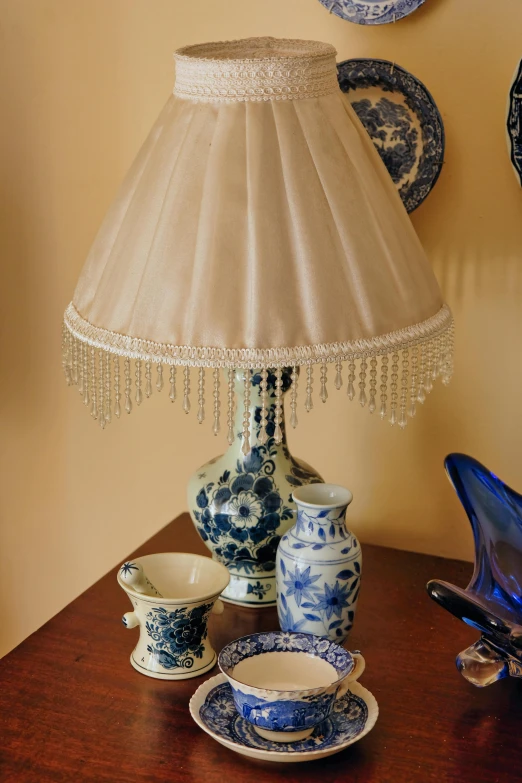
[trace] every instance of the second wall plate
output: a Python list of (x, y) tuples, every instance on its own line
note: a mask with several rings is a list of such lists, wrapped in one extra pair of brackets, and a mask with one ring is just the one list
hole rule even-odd
[(338, 78), (341, 90), (347, 94), (352, 106), (371, 137), (398, 190), (408, 212), (414, 211), (426, 197), (436, 183), (443, 164), (445, 139), (443, 122), (437, 107), (431, 95), (421, 81), (398, 65), (386, 60), (364, 58), (347, 60), (338, 64)]
[(508, 148), (512, 165), (519, 184), (522, 185), (522, 59), (517, 66), (510, 89), (508, 103), (507, 124)]
[(327, 8), (330, 12), (348, 21), (359, 24), (378, 25), (396, 22), (415, 11), (423, 4), (426, 0), (320, 0), (321, 4)]

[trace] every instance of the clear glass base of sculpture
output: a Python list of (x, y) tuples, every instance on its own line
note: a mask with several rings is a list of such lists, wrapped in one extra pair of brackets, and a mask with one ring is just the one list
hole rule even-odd
[(504, 649), (496, 649), (486, 637), (482, 637), (481, 639), (458, 655), (456, 661), (458, 669), (467, 680), (477, 687), (484, 687), (508, 676), (517, 677), (522, 677), (522, 665), (518, 659), (511, 655)]
[(522, 497), (504, 483), (477, 461), (463, 454), (450, 454), (445, 461), (445, 467), (471, 523), (475, 546), (475, 569), (469, 585), (464, 589), (443, 581), (432, 580), (427, 584), (428, 594), (444, 608), (472, 627), (480, 631), (482, 636), (476, 643), (457, 656), (457, 668), (466, 679), (478, 687), (483, 687), (507, 676), (522, 677)]

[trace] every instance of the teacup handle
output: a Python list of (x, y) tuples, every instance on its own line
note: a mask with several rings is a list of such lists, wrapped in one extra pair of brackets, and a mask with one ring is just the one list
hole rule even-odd
[(223, 613), (224, 609), (224, 603), (219, 599), (217, 599), (213, 607), (212, 612), (213, 614), (220, 615)]
[(358, 680), (365, 670), (365, 660), (361, 653), (357, 652), (352, 652), (351, 654), (354, 659), (355, 663), (354, 667), (350, 673), (346, 676), (339, 687), (336, 695), (336, 699), (339, 699), (343, 697), (349, 689), (350, 684)]
[(123, 614), (122, 621), (123, 625), (127, 628), (133, 628), (139, 625), (139, 619), (137, 614), (133, 611)]

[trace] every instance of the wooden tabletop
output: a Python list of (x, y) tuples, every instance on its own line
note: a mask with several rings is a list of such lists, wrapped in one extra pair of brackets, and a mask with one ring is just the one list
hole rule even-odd
[[(249, 760), (219, 745), (192, 723), (187, 702), (199, 684), (219, 671), (180, 682), (167, 682), (142, 676), (130, 667), (129, 656), (139, 632), (124, 629), (120, 616), (130, 609), (127, 597), (116, 583), (116, 568), (0, 661), (0, 782), (5, 783), (69, 783), (79, 781), (122, 783), (228, 783), (305, 783), (310, 780), (325, 783), (447, 783), (511, 783), (522, 780), (522, 686), (517, 680), (505, 680), (480, 691), (461, 678), (454, 665), (455, 655), (475, 640), (479, 634), (443, 611), (426, 596), (425, 583), (430, 578), (441, 578), (465, 586), (471, 573), (471, 564), (366, 545), (361, 594), (356, 619), (347, 647), (362, 650), (368, 665), (361, 682), (377, 697), (381, 712), (373, 732), (341, 753), (309, 764), (270, 764)], [(278, 628), (275, 608), (251, 609), (226, 605), (224, 615), (213, 616), (209, 634), (216, 649), (239, 635)], [(186, 514), (176, 519), (139, 549), (133, 556), (162, 551), (188, 551), (208, 554)]]

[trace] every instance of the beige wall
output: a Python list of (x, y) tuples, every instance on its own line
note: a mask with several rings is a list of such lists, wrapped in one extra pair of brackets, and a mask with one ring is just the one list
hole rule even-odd
[(412, 217), (458, 322), (456, 379), (448, 390), (438, 387), (414, 424), (403, 433), (358, 410), (340, 393), (305, 418), (292, 439), (293, 451), (314, 464), (330, 481), (347, 484), (356, 496), (349, 518), (363, 541), (464, 558), (472, 556), (471, 531), (441, 468), (444, 455), (457, 449), (477, 456), (515, 487), (522, 488), (520, 449), (522, 423), (520, 342), (522, 335), (521, 192), (509, 167), (504, 134), (506, 92), (517, 60), (521, 57), (522, 6), (518, 0), (503, 0), (503, 13), (493, 13), (491, 0), (428, 0), (422, 9), (394, 26), (362, 28), (329, 15), (317, 0), (4, 0), (0, 1), (2, 105), (1, 309), (2, 359), (1, 407), (0, 654), (11, 648), (185, 507), (185, 484), (193, 469), (224, 447), (224, 442), (158, 396), (133, 415), (101, 432), (87, 414), (76, 392), (65, 387), (60, 369), (60, 320), (92, 239), (119, 182), (173, 85), (172, 50), (185, 43), (265, 34), (321, 39), (335, 44), (341, 57), (374, 56), (394, 60), (421, 78), (433, 94), (444, 117), (447, 135), (446, 164), (436, 189)]

